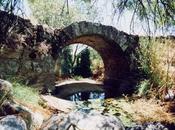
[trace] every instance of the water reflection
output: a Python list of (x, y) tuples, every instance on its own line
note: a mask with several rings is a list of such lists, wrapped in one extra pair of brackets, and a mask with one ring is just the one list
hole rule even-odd
[(79, 92), (74, 94), (67, 97), (66, 98), (67, 100), (76, 101), (86, 101), (92, 99), (105, 99), (105, 93), (103, 92), (93, 91), (95, 92)]

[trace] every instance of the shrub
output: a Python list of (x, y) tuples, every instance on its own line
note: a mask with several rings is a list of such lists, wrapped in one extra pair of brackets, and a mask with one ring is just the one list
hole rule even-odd
[[(172, 74), (175, 72), (169, 69), (173, 67), (172, 65), (173, 63), (173, 58), (175, 55), (175, 50), (174, 52), (175, 45), (173, 45), (173, 41), (172, 40), (167, 38), (163, 38), (159, 37), (160, 38), (153, 38), (150, 40), (147, 39), (149, 38), (144, 38), (140, 40), (140, 47), (138, 51), (139, 56), (138, 60), (139, 64), (139, 68), (144, 76), (144, 78), (148, 79), (150, 83), (156, 91), (163, 87), (165, 89), (168, 87), (172, 87), (173, 81), (174, 83)], [(142, 89), (138, 91), (142, 91), (147, 88), (147, 89), (152, 87), (146, 87), (147, 79), (146, 82), (141, 82), (139, 89)]]

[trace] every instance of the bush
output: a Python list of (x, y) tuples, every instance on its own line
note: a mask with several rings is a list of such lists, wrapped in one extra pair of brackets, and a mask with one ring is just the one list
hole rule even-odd
[(144, 38), (140, 40), (140, 47), (138, 51), (139, 56), (138, 61), (140, 66), (139, 67), (139, 68), (144, 76), (147, 80), (143, 82), (140, 83), (140, 90), (138, 91), (144, 91), (144, 89), (152, 88), (150, 87), (145, 87), (148, 85), (146, 85), (149, 79), (149, 84), (151, 84), (156, 91), (163, 87), (164, 87), (164, 89), (168, 87), (172, 87), (173, 81), (174, 83), (172, 75), (175, 72), (171, 72), (170, 69), (172, 66), (173, 60), (172, 60), (175, 55), (174, 49), (175, 47), (175, 45), (173, 45), (173, 41), (171, 39), (163, 38), (153, 38), (150, 40), (146, 39), (148, 38)]

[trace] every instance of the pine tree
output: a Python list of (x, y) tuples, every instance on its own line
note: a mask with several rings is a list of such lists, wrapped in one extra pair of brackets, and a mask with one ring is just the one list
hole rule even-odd
[(84, 77), (82, 78), (87, 78), (92, 76), (92, 72), (90, 66), (91, 66), (90, 57), (90, 52), (88, 48), (84, 49), (80, 54), (80, 55), (77, 60), (77, 64), (75, 68), (75, 72), (74, 70), (75, 75), (78, 75)]
[(71, 76), (72, 70), (72, 60), (71, 49), (69, 47), (65, 47), (67, 48), (63, 49), (61, 56), (62, 61), (61, 62), (61, 74), (65, 76), (69, 76), (67, 77)]

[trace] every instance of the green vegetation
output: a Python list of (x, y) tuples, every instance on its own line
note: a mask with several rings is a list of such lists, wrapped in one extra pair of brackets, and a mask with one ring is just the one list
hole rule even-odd
[(138, 87), (138, 95), (141, 96), (146, 96), (146, 93), (147, 95), (149, 88), (150, 90), (150, 85), (149, 80), (144, 80), (142, 81), (141, 81), (137, 87)]
[(39, 95), (39, 90), (36, 88), (34, 88), (30, 86), (28, 86), (21, 82), (19, 79), (15, 78), (10, 78), (9, 81), (11, 81), (13, 86), (13, 95), (16, 100), (21, 102), (24, 103), (28, 104), (28, 103), (33, 105), (37, 105), (36, 106), (40, 104), (38, 103), (42, 100), (41, 99)]
[(146, 22), (148, 26), (147, 25), (147, 29), (151, 34), (150, 30), (151, 32), (150, 28), (151, 24), (154, 24), (155, 28), (160, 27), (164, 29), (167, 27), (174, 26), (175, 24), (174, 11), (175, 13), (175, 1), (163, 0), (151, 0), (153, 1), (145, 0), (120, 0), (116, 2), (116, 1), (113, 2), (114, 8), (118, 10), (120, 14), (124, 13), (127, 9), (128, 10), (133, 12), (132, 18), (131, 25), (135, 23), (133, 22), (138, 19), (139, 17), (140, 21)]
[(80, 76), (84, 77), (82, 78), (87, 78), (92, 76), (92, 72), (90, 67), (91, 65), (90, 56), (90, 52), (88, 48), (85, 48), (79, 55), (77, 59), (77, 62), (74, 70), (74, 74)]
[[(175, 47), (172, 40), (170, 39), (165, 38), (159, 39), (155, 39), (149, 40), (145, 38), (143, 38), (140, 42), (140, 47), (138, 51), (139, 57), (138, 61), (140, 65), (139, 69), (143, 72), (144, 77), (146, 80), (141, 82), (138, 89), (140, 94), (142, 93), (146, 93), (146, 91), (151, 91), (155, 92), (153, 90), (160, 92), (161, 92), (168, 89), (169, 88), (173, 87), (174, 80), (173, 77), (173, 64), (174, 60), (175, 52), (173, 51)], [(156, 91), (155, 95), (159, 94)]]
[(71, 54), (72, 50), (69, 46), (67, 47), (66, 47), (62, 50), (60, 58), (61, 58), (61, 75), (64, 75), (70, 77), (72, 75), (73, 67), (73, 62), (72, 55)]
[(73, 75), (73, 79), (74, 79), (78, 81), (82, 79), (83, 79), (83, 77), (75, 75), (74, 77)]
[(97, 79), (101, 80), (103, 79), (104, 67), (103, 61), (97, 51), (90, 47), (82, 44), (78, 44), (74, 45), (66, 46), (65, 49), (64, 47), (60, 55), (61, 61), (61, 73), (62, 77), (68, 78), (72, 78), (77, 79), (77, 76), (83, 78), (92, 77), (92, 78), (97, 80)]
[(37, 106), (40, 99), (39, 94), (37, 89), (32, 88), (21, 84), (16, 82), (13, 82), (13, 94), (15, 98), (23, 102), (28, 103), (35, 105), (37, 104)]
[(77, 21), (76, 20), (81, 17), (80, 16), (75, 14), (79, 13), (78, 12), (76, 9), (76, 8), (69, 7), (69, 8), (66, 6), (64, 0), (60, 0), (59, 2), (56, 0), (34, 0), (29, 2), (33, 13), (33, 15), (37, 21), (41, 24), (45, 24), (49, 26), (60, 28), (61, 28), (68, 25), (73, 21)]
[(92, 21), (96, 19), (100, 20), (99, 19), (97, 9), (91, 5), (91, 3), (80, 0), (75, 0), (74, 2), (63, 0), (41, 0), (28, 0), (32, 11), (34, 13), (32, 13), (35, 19), (40, 24), (44, 24), (52, 27), (59, 28), (65, 27), (73, 22), (81, 21), (86, 20), (90, 20)]

